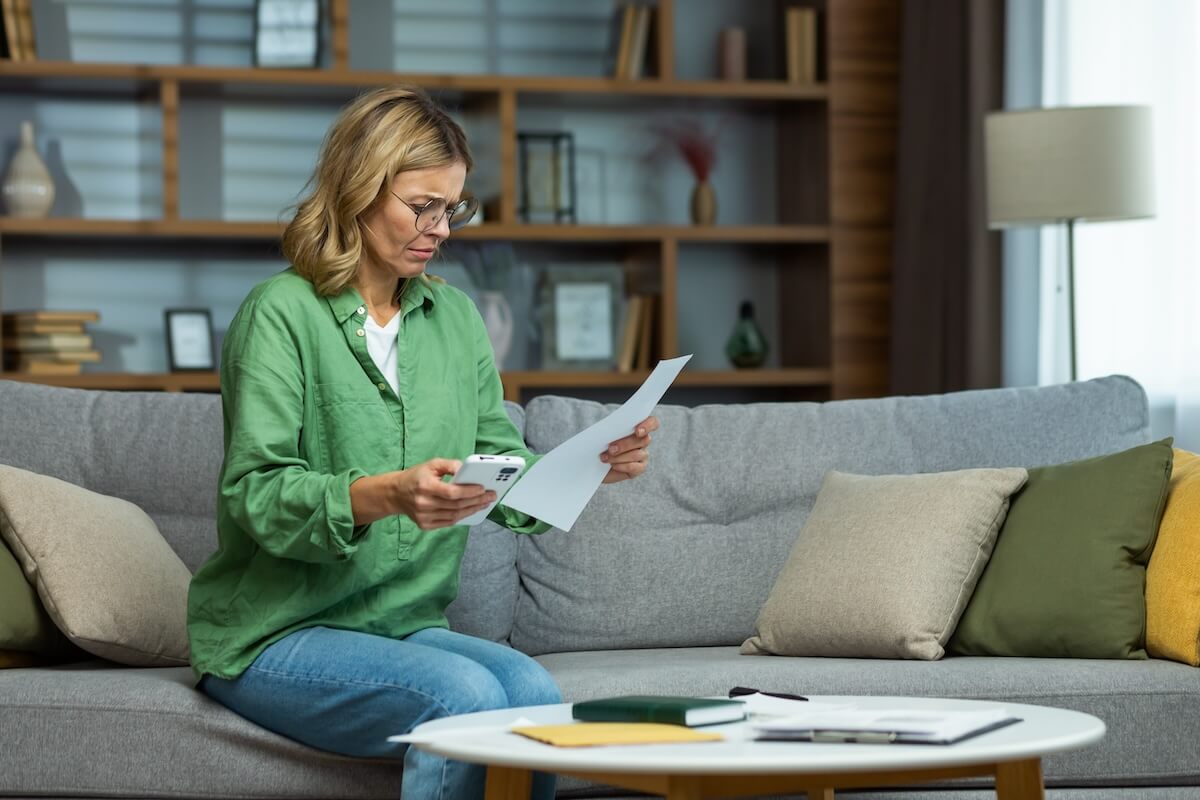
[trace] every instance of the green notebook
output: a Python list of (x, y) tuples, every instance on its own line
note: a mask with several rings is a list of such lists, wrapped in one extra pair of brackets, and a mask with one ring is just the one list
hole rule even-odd
[(664, 696), (622, 696), (575, 703), (572, 708), (573, 717), (578, 720), (594, 722), (650, 722), (694, 726), (708, 725), (741, 720), (746, 717), (743, 701), (709, 698)]

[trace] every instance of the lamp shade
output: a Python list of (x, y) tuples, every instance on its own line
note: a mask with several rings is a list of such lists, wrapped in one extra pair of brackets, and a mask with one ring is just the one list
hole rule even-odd
[(988, 216), (991, 227), (1045, 223), (1064, 220), (1111, 220), (1151, 217), (1155, 214), (1151, 112), (1146, 106), (1052, 108), (988, 113), (985, 128)]

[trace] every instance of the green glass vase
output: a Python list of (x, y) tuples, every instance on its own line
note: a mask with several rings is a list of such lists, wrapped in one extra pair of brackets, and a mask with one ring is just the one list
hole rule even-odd
[(738, 320), (726, 344), (726, 353), (731, 363), (737, 368), (752, 368), (761, 366), (766, 359), (768, 348), (766, 341), (754, 318), (753, 303), (746, 301), (741, 304)]

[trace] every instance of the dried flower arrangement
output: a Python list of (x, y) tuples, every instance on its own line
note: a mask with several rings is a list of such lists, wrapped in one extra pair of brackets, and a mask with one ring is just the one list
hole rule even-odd
[(713, 130), (709, 130), (697, 120), (678, 120), (672, 123), (654, 126), (653, 130), (660, 138), (661, 142), (677, 150), (698, 182), (705, 182), (711, 174), (717, 159), (717, 142), (719, 138), (719, 127)]

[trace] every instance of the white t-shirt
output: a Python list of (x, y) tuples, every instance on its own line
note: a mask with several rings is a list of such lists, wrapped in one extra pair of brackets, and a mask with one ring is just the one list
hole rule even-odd
[(368, 352), (394, 392), (398, 396), (398, 385), (397, 342), (402, 314), (397, 311), (385, 326), (381, 326), (368, 314), (364, 323), (364, 327)]

